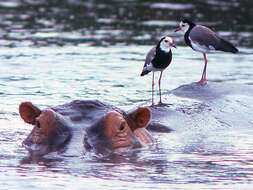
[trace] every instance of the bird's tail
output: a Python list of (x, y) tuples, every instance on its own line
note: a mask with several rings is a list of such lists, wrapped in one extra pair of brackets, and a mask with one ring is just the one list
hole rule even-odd
[(229, 42), (225, 40), (220, 38), (221, 42), (220, 45), (219, 50), (227, 52), (236, 53), (238, 52), (238, 49), (233, 45)]
[(144, 67), (141, 74), (139, 75), (142, 76), (143, 76), (149, 73), (150, 72), (152, 72), (148, 70)]

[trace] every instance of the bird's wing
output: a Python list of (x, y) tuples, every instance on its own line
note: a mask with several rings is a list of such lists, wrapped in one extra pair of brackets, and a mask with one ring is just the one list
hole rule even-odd
[(154, 47), (147, 53), (145, 61), (141, 74), (141, 76), (143, 76), (149, 73), (150, 71), (151, 73), (152, 68), (151, 70), (152, 66), (151, 63), (154, 57), (155, 57), (156, 51), (156, 47)]
[(207, 47), (209, 47), (211, 46), (216, 49), (219, 48), (221, 41), (217, 34), (210, 29), (204, 26), (198, 25), (194, 26), (189, 34), (190, 40), (201, 45), (203, 45)]
[(156, 47), (152, 47), (154, 48), (151, 48), (149, 52), (147, 53), (145, 61), (144, 66), (145, 67), (150, 64), (154, 57), (155, 57), (156, 51)]

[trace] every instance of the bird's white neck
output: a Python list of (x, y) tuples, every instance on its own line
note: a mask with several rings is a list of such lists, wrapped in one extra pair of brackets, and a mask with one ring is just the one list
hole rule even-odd
[(160, 50), (166, 53), (170, 52), (171, 48), (166, 45), (161, 43), (160, 46)]

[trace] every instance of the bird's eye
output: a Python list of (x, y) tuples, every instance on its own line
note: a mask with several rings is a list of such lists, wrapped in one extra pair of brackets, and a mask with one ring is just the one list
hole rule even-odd
[(163, 40), (167, 43), (169, 41), (167, 40)]
[(184, 25), (183, 23), (182, 27), (186, 26)]

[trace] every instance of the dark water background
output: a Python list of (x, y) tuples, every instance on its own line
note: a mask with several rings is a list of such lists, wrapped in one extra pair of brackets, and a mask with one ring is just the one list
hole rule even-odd
[[(0, 189), (108, 189), (238, 189), (251, 190), (253, 186), (253, 86), (253, 54), (253, 23), (253, 2), (249, 0), (231, 0), (157, 1), (117, 0), (113, 1), (47, 0), (9, 0), (0, 2)], [(18, 114), (18, 104), (23, 101), (32, 101), (41, 108), (65, 103), (75, 99), (98, 99), (104, 102), (108, 102), (127, 110), (142, 105), (150, 105), (151, 76), (139, 77), (147, 51), (165, 34), (169, 34), (175, 38), (179, 48), (173, 51), (173, 62), (163, 75), (163, 99), (167, 106), (157, 108), (157, 114), (153, 116), (162, 123), (175, 130), (171, 133), (153, 133), (157, 145), (135, 151), (103, 157), (89, 153), (84, 153), (80, 136), (76, 136), (76, 142), (71, 144), (68, 151), (62, 154), (54, 153), (38, 160), (32, 160), (27, 157), (27, 151), (20, 145), (32, 128), (22, 122)], [(202, 88), (192, 83), (200, 78), (203, 65), (201, 55), (184, 46), (183, 37), (172, 32), (182, 17), (191, 18), (197, 22), (208, 26), (233, 43), (242, 51), (238, 54), (217, 53), (209, 55), (208, 75), (210, 83)]]
[(61, 45), (85, 43), (89, 43), (97, 45), (110, 45), (119, 43), (126, 44), (153, 44), (154, 40), (164, 34), (171, 33), (177, 25), (179, 20), (186, 17), (198, 22), (209, 26), (219, 32), (228, 39), (230, 39), (238, 45), (249, 46), (253, 45), (252, 37), (253, 25), (251, 20), (253, 17), (253, 3), (249, 0), (199, 0), (187, 1), (183, 0), (167, 1), (146, 1), (128, 0), (124, 1), (116, 0), (97, 1), (93, 0), (82, 1), (78, 0), (38, 0), (34, 1), (30, 0), (12, 0), (8, 1), (1, 1), (0, 6), (1, 24), (0, 22), (2, 39), (4, 40), (3, 45), (14, 46), (26, 42), (32, 45), (48, 45), (52, 44)]

